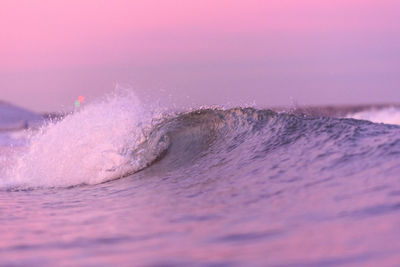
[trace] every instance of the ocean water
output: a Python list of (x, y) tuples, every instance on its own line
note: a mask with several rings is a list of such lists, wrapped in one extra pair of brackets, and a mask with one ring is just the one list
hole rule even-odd
[(92, 104), (58, 121), (50, 122), (38, 129), (0, 132), (0, 266), (102, 266), (106, 265), (139, 266), (398, 266), (400, 262), (400, 143), (399, 109), (389, 107), (383, 110), (369, 110), (347, 115), (343, 118), (312, 116), (252, 108), (239, 107), (227, 109), (207, 108), (176, 112), (159, 110), (143, 104), (133, 95), (113, 96)]

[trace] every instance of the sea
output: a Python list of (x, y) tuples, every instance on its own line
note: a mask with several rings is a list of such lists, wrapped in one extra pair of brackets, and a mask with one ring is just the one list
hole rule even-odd
[(110, 95), (67, 114), (47, 118), (40, 123), (2, 124), (0, 115), (0, 266), (256, 266), (400, 266), (400, 108), (395, 105), (274, 109), (255, 107), (206, 107), (171, 110), (142, 103), (132, 92), (120, 95)]

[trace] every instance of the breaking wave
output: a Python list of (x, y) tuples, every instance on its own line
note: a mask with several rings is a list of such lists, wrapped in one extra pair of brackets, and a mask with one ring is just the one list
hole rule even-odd
[(385, 108), (379, 108), (381, 109), (373, 108), (369, 109), (348, 115), (349, 118), (353, 118), (361, 120), (368, 120), (377, 123), (393, 124), (400, 125), (400, 109), (397, 107), (387, 107)]
[[(59, 121), (49, 123), (31, 136), (28, 145), (18, 155), (2, 181), (3, 186), (15, 188), (56, 187), (65, 187), (86, 184), (97, 184), (127, 176), (150, 167), (163, 173), (176, 172), (197, 175), (215, 172), (225, 176), (243, 172), (256, 173), (262, 169), (274, 178), (285, 177), (292, 179), (308, 176), (310, 180), (328, 179), (335, 169), (335, 175), (349, 176), (363, 172), (369, 168), (370, 172), (366, 176), (373, 175), (374, 170), (393, 170), (397, 165), (397, 160), (394, 155), (400, 154), (400, 127), (392, 125), (376, 124), (366, 121), (325, 117), (315, 117), (298, 114), (279, 113), (268, 110), (259, 110), (252, 108), (214, 109), (203, 109), (177, 114), (163, 115), (146, 107), (131, 93), (107, 98), (102, 101), (89, 105)], [(365, 120), (367, 113), (352, 116)], [(367, 166), (359, 162), (369, 162)]]
[(168, 145), (167, 140), (158, 140), (154, 133), (149, 140), (149, 133), (154, 116), (144, 108), (134, 94), (125, 94), (116, 96), (110, 96), (103, 100), (85, 107), (81, 110), (67, 116), (60, 121), (50, 122), (39, 130), (31, 135), (26, 149), (19, 153), (18, 157), (13, 166), (8, 171), (3, 183), (9, 186), (39, 187), (68, 186), (82, 184), (95, 184), (118, 178), (137, 171), (149, 165)]

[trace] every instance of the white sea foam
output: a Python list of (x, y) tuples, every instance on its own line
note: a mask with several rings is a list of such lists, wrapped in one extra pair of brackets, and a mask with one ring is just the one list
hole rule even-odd
[[(146, 140), (151, 124), (152, 114), (146, 110), (134, 94), (126, 93), (111, 96), (82, 108), (83, 109), (67, 116), (62, 121), (48, 124), (30, 137), (29, 144), (24, 152), (19, 156), (14, 165), (0, 183), (4, 186), (28, 186), (37, 187), (68, 186), (82, 184), (95, 184), (117, 178), (136, 171), (144, 167), (158, 156), (140, 153), (140, 148)], [(154, 153), (159, 153), (162, 148), (150, 150)]]
[(368, 120), (377, 123), (393, 124), (397, 124), (400, 125), (400, 109), (395, 107), (386, 107), (388, 108), (378, 109), (371, 109), (359, 112), (352, 114), (350, 114), (346, 117), (351, 118), (363, 120)]

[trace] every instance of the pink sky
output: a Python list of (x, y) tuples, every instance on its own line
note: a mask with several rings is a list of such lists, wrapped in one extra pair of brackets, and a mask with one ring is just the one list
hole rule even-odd
[(89, 100), (113, 90), (116, 83), (129, 84), (142, 95), (153, 94), (155, 98), (171, 94), (170, 101), (178, 104), (187, 101), (194, 104), (250, 103), (255, 100), (258, 105), (290, 105), (292, 100), (305, 104), (356, 103), (399, 101), (400, 25), (397, 12), (400, 8), (400, 1), (344, 0), (327, 1), (313, 0), (218, 1), (160, 0), (131, 1), (117, 0), (112, 1), (92, 0), (2, 0), (0, 9), (0, 98), (39, 111), (71, 109), (77, 95), (85, 95)]

